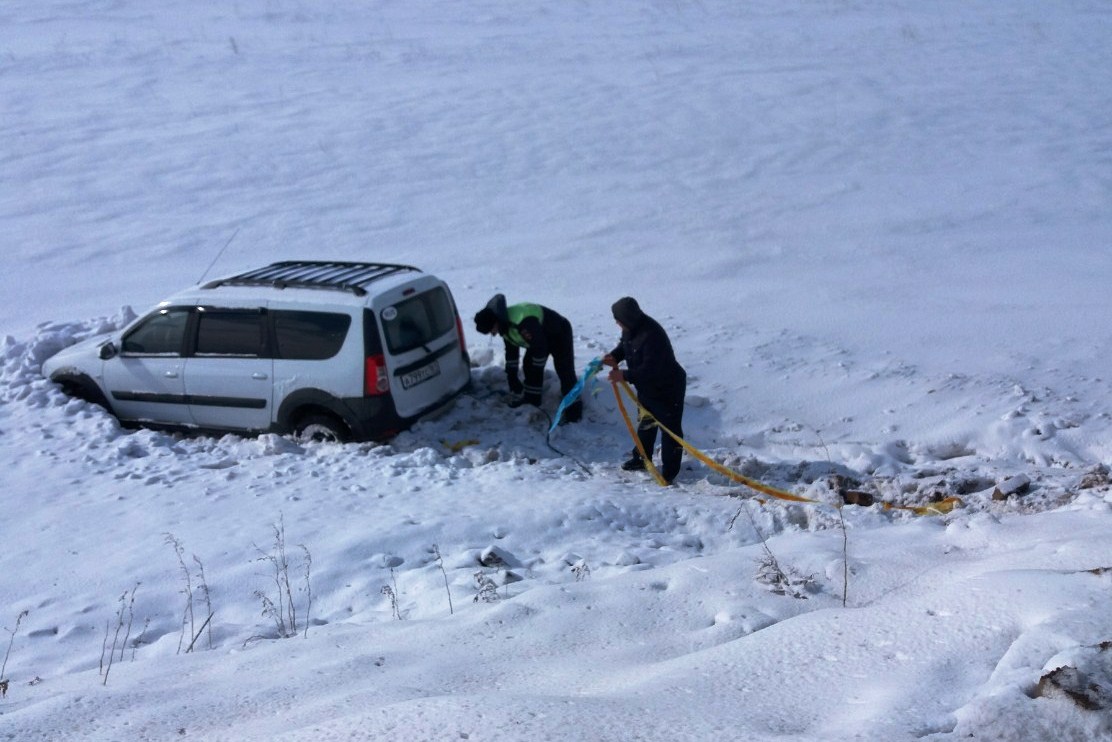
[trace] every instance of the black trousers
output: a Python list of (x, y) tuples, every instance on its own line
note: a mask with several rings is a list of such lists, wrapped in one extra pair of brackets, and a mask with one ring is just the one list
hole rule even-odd
[[(546, 341), (552, 356), (554, 369), (560, 384), (561, 396), (565, 396), (576, 384), (578, 380), (574, 356), (574, 341), (572, 327), (569, 321), (558, 315), (554, 316), (548, 315), (546, 319)], [(527, 349), (525, 362), (527, 370), (532, 365), (537, 371), (537, 386), (539, 387), (547, 357), (531, 356)], [(565, 410), (567, 420), (578, 421), (582, 413), (582, 400), (577, 400)]]
[[(679, 437), (683, 437), (682, 421), (687, 378), (683, 378), (677, 386), (666, 394), (658, 397), (647, 397), (638, 392), (638, 399), (641, 405), (658, 421)], [(679, 474), (682, 457), (683, 447), (666, 433), (661, 432), (661, 462), (660, 473), (665, 480), (670, 482)], [(658, 432), (656, 424), (652, 419), (645, 417), (640, 420), (637, 432), (639, 440), (647, 455), (652, 456)], [(640, 456), (639, 452), (634, 448), (633, 456)]]

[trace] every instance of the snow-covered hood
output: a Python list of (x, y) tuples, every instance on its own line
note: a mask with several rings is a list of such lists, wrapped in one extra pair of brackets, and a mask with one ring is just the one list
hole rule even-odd
[(117, 336), (119, 332), (112, 332), (95, 335), (63, 348), (42, 363), (42, 373), (44, 377), (49, 378), (57, 371), (64, 368), (75, 368), (89, 374), (93, 374), (99, 371), (100, 366), (103, 362), (99, 356), (100, 347)]

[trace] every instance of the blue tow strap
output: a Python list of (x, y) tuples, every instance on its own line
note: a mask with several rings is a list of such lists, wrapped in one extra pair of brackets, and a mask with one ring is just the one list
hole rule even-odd
[(572, 389), (563, 398), (553, 416), (553, 421), (548, 432), (553, 432), (560, 422), (563, 414), (566, 408), (576, 401), (581, 394), (587, 383), (597, 375), (603, 366), (601, 358), (596, 357), (589, 362), (583, 374)]

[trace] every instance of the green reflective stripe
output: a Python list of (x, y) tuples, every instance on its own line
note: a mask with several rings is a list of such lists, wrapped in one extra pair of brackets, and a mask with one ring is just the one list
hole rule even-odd
[(529, 344), (520, 334), (518, 330), (518, 325), (529, 317), (535, 317), (538, 321), (543, 323), (543, 310), (538, 304), (520, 303), (506, 307), (509, 326), (506, 336), (507, 340), (518, 347), (527, 348)]

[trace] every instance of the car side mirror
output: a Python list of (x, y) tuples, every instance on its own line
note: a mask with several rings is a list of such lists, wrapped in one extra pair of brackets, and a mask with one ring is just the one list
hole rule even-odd
[(118, 353), (118, 350), (114, 343), (109, 341), (102, 345), (99, 350), (99, 358), (103, 360), (108, 360), (115, 357)]

